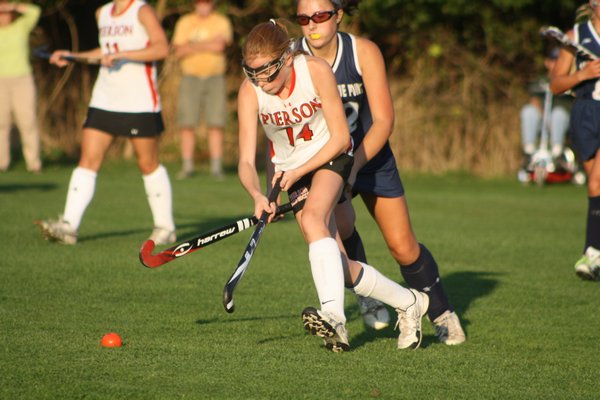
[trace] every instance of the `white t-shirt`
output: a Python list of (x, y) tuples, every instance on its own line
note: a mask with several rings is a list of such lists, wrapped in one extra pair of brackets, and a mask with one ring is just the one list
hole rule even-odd
[(292, 70), (292, 79), (291, 92), (288, 98), (283, 99), (278, 96), (265, 93), (258, 86), (253, 86), (258, 97), (258, 118), (263, 127), (271, 146), (271, 159), (277, 172), (296, 168), (305, 163), (317, 153), (327, 142), (331, 137), (324, 117), (320, 98), (316, 93), (307, 64), (306, 59), (303, 55), (299, 55), (294, 58)]
[[(93, 90), (90, 107), (97, 108), (109, 111), (138, 113), (145, 112), (158, 112), (161, 108), (157, 82), (156, 66), (154, 62), (137, 62), (126, 60), (117, 60), (112, 68), (101, 67)], [(101, 7), (98, 20), (99, 42), (103, 54), (108, 54), (119, 51), (139, 50), (149, 46), (149, 37), (144, 27), (140, 22), (138, 16), (139, 9), (147, 3), (139, 0), (132, 0), (126, 10), (118, 15), (111, 15), (114, 6), (112, 2)]]

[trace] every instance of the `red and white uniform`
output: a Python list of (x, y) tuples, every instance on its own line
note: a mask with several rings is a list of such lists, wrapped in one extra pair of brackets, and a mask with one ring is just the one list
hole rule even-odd
[(289, 97), (285, 99), (263, 92), (261, 88), (253, 85), (258, 99), (258, 117), (271, 146), (271, 159), (277, 171), (284, 171), (296, 168), (305, 163), (317, 153), (331, 137), (324, 117), (320, 98), (316, 93), (307, 64), (306, 59), (303, 55), (299, 55), (294, 58), (291, 75), (292, 82)]
[[(114, 112), (128, 112), (135, 113), (160, 111), (160, 100), (158, 92), (156, 66), (154, 62), (137, 62), (126, 60), (117, 60), (112, 68), (101, 66), (93, 91), (90, 106), (91, 107)], [(113, 15), (114, 6), (112, 2), (101, 7), (98, 20), (99, 42), (103, 54), (142, 49), (149, 45), (149, 37), (144, 27), (140, 22), (138, 16), (139, 9), (147, 3), (137, 0), (132, 0), (125, 11), (118, 15)]]

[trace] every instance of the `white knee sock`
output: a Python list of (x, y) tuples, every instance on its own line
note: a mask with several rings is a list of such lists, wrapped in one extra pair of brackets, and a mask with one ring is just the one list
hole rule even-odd
[(410, 291), (402, 286), (386, 277), (373, 267), (369, 265), (359, 262), (363, 268), (363, 272), (361, 278), (354, 288), (355, 293), (365, 297), (370, 297), (380, 301), (396, 309), (400, 309), (404, 310), (415, 303), (415, 297)]
[(309, 244), (309, 257), (313, 278), (321, 305), (321, 310), (333, 313), (339, 318), (340, 322), (346, 322), (344, 311), (344, 280), (343, 269), (340, 250), (335, 239), (331, 238), (324, 238)]
[(73, 229), (78, 230), (83, 216), (94, 195), (96, 182), (97, 172), (80, 167), (76, 167), (72, 173), (69, 185), (63, 218)]
[(155, 171), (147, 175), (143, 175), (144, 185), (153, 218), (154, 227), (170, 230), (174, 230), (175, 228), (172, 211), (172, 193), (170, 181), (166, 169), (162, 164)]

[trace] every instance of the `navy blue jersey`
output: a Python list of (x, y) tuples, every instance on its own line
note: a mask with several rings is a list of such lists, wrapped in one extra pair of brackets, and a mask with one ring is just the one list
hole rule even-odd
[[(356, 40), (353, 35), (338, 31), (338, 47), (336, 57), (332, 68), (338, 85), (338, 89), (341, 96), (355, 149), (361, 144), (372, 123), (372, 117), (360, 69), (356, 55)], [(394, 157), (388, 141), (383, 148), (361, 169), (361, 173), (373, 172)], [(312, 53), (304, 37), (301, 43), (303, 51)]]
[[(355, 149), (361, 144), (372, 124), (372, 117), (368, 100), (362, 77), (362, 73), (357, 59), (356, 38), (348, 33), (338, 32), (337, 37), (338, 42), (337, 53), (332, 68), (338, 85), (338, 89), (344, 106), (347, 120)], [(404, 190), (395, 159), (388, 141), (382, 148), (357, 174), (353, 189), (353, 194), (362, 193), (369, 193), (381, 197), (396, 198), (404, 195)], [(300, 46), (303, 50), (312, 54), (307, 42), (303, 37)]]
[[(576, 24), (574, 28), (575, 37), (575, 41), (595, 54), (600, 55), (600, 38), (593, 28), (591, 21), (589, 21), (584, 23)], [(577, 99), (587, 99), (600, 100), (600, 88), (599, 79), (589, 79), (578, 84), (574, 89)], [(577, 54), (575, 60), (577, 69), (581, 71), (589, 60), (588, 56)]]

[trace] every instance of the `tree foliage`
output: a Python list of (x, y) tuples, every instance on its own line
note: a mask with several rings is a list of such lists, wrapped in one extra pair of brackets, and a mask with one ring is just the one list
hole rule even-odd
[[(583, 3), (579, 0), (362, 0), (354, 16), (348, 16), (344, 19), (343, 28), (369, 37), (381, 46), (391, 72), (404, 71), (411, 61), (420, 58), (431, 45), (439, 45), (443, 52), (445, 40), (458, 43), (465, 49), (494, 63), (519, 70), (531, 70), (531, 61), (539, 57), (547, 45), (538, 35), (539, 26), (551, 24), (567, 30), (573, 24), (576, 8)], [(95, 45), (93, 11), (107, 0), (43, 0), (38, 2), (44, 9), (44, 25), (53, 47), (73, 47), (73, 38), (66, 26), (71, 18), (80, 36), (75, 43), (85, 48)], [(234, 60), (239, 58), (239, 44), (254, 25), (272, 17), (293, 18), (296, 2), (287, 0), (233, 0), (218, 2), (217, 7), (230, 16), (234, 24), (236, 43), (230, 55)], [(162, 20), (167, 33), (171, 33), (177, 18), (184, 13), (190, 11), (193, 4), (192, 0), (154, 0), (148, 2), (154, 6)]]
[[(399, 89), (395, 94), (396, 110), (400, 115), (407, 110), (427, 119), (429, 137), (435, 137), (433, 142), (421, 142), (421, 148), (445, 141), (450, 148), (464, 149), (471, 142), (473, 152), (462, 152), (466, 158), (456, 163), (456, 153), (440, 152), (428, 166), (423, 167), (425, 160), (420, 156), (413, 157), (412, 164), (406, 160), (419, 149), (407, 147), (407, 143), (418, 143), (409, 136), (423, 123), (404, 119), (396, 124), (400, 145), (398, 152), (404, 164), (416, 169), (443, 170), (440, 160), (447, 159), (447, 168), (487, 171), (497, 168), (503, 161), (491, 166), (485, 161), (493, 159), (499, 148), (504, 148), (502, 158), (514, 151), (514, 156), (499, 172), (506, 172), (518, 164), (518, 141), (514, 134), (518, 129), (518, 108), (526, 96), (525, 89), (527, 81), (541, 72), (543, 55), (550, 44), (540, 37), (539, 28), (544, 25), (555, 25), (567, 31), (573, 24), (577, 7), (585, 3), (580, 0), (362, 0), (353, 15), (344, 17), (341, 29), (368, 37), (379, 45), (385, 57), (393, 86)], [(93, 11), (108, 0), (36, 0), (44, 9), (40, 26), (43, 33), (37, 40), (52, 48), (88, 49), (98, 45)], [(228, 15), (233, 21), (235, 40), (228, 52), (229, 75), (234, 83), (230, 89), (230, 100), (235, 102), (235, 87), (242, 74), (239, 69), (241, 44), (253, 26), (270, 18), (286, 18), (293, 21), (296, 2), (287, 0), (217, 0), (217, 8)], [(177, 18), (193, 9), (193, 0), (151, 0), (168, 35), (172, 34)], [(89, 93), (89, 80), (92, 75), (75, 71), (70, 79), (78, 79), (83, 93)], [(48, 112), (57, 107), (68, 108), (68, 100), (57, 98), (48, 103)], [(57, 71), (50, 71), (44, 77), (57, 77)], [(300, 36), (299, 30), (291, 24), (293, 35)], [(163, 68), (163, 76), (172, 74), (172, 69)], [(488, 132), (494, 132), (494, 137), (486, 138)], [(502, 117), (492, 119), (490, 113)], [(487, 147), (489, 154), (481, 154)], [(166, 87), (175, 87), (171, 81)], [(62, 147), (76, 148), (73, 144)], [(165, 104), (167, 110), (173, 105)]]

